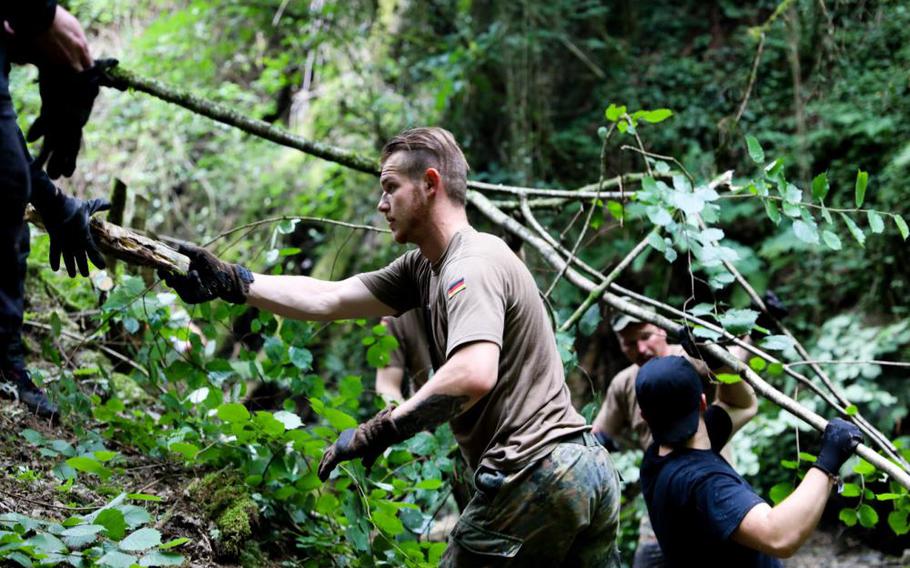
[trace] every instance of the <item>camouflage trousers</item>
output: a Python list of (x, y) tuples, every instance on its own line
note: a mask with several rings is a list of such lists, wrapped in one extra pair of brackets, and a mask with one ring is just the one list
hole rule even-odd
[(448, 547), (440, 565), (445, 567), (520, 566), (619, 566), (617, 543), (620, 492), (619, 479), (609, 454), (588, 432), (576, 440), (557, 444), (548, 456), (515, 472), (503, 473), (480, 468), (475, 475), (476, 492), (451, 533)]

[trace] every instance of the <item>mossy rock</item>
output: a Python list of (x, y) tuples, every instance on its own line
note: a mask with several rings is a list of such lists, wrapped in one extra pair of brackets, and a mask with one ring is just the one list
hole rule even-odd
[(202, 504), (207, 517), (217, 528), (218, 555), (223, 558), (236, 558), (241, 555), (259, 519), (259, 508), (251, 496), (246, 486), (236, 474), (224, 472), (213, 472), (191, 484), (188, 490), (195, 502)]

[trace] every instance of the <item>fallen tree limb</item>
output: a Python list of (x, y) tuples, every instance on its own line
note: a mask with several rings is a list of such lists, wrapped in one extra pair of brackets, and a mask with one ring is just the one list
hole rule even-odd
[[(180, 274), (185, 274), (189, 269), (189, 259), (172, 248), (154, 239), (145, 236), (115, 224), (107, 222), (97, 217), (92, 217), (90, 226), (94, 240), (102, 252), (130, 264), (161, 269)], [(39, 212), (29, 204), (24, 218), (29, 222), (44, 228)]]
[[(819, 431), (823, 431), (827, 424), (826, 420), (771, 385), (725, 349), (713, 344), (708, 344), (701, 348), (722, 359), (746, 381), (759, 394)], [(561, 270), (566, 262), (549, 244), (514, 219), (492, 206), (487, 198), (479, 193), (473, 192), (468, 195), (469, 201), (489, 219), (517, 236), (536, 249), (556, 270)], [(608, 292), (603, 294), (602, 300), (613, 308), (672, 332), (680, 325), (676, 322), (640, 307)], [(856, 454), (910, 490), (910, 474), (895, 463), (885, 458), (868, 446), (862, 444), (856, 449)], [(567, 268), (566, 278), (580, 288), (589, 292), (595, 289), (596, 284), (572, 268)]]

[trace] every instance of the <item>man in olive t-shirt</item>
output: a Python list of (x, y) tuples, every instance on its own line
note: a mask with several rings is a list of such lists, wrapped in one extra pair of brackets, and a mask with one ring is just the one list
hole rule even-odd
[(317, 474), (326, 481), (340, 462), (360, 457), (367, 469), (389, 446), (449, 420), (466, 460), (476, 468), (476, 492), (452, 533), (442, 566), (615, 565), (619, 504), (618, 478), (607, 451), (596, 442), (579, 414), (572, 407), (550, 322), (530, 272), (501, 239), (474, 231), (465, 214), (468, 164), (450, 132), (436, 127), (410, 129), (393, 138), (382, 150), (378, 211), (385, 216), (395, 241), (418, 245), (385, 268), (334, 283), (301, 276), (255, 275), (243, 266), (225, 263), (199, 247), (180, 247), (192, 262), (187, 275), (162, 275), (185, 301), (198, 302), (221, 298), (298, 319), (326, 321), (356, 317), (381, 317), (424, 306), (429, 310), (430, 350), (436, 367), (432, 379), (399, 407), (385, 409), (355, 429), (345, 430), (325, 452)]

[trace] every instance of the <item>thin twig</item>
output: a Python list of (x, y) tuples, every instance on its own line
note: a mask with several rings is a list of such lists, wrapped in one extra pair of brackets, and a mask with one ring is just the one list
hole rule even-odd
[(747, 87), (744, 95), (734, 120), (734, 125), (738, 124), (747, 106), (756, 79), (760, 61), (763, 51), (765, 39), (765, 35), (762, 31), (759, 37), (759, 41), (754, 58)]

